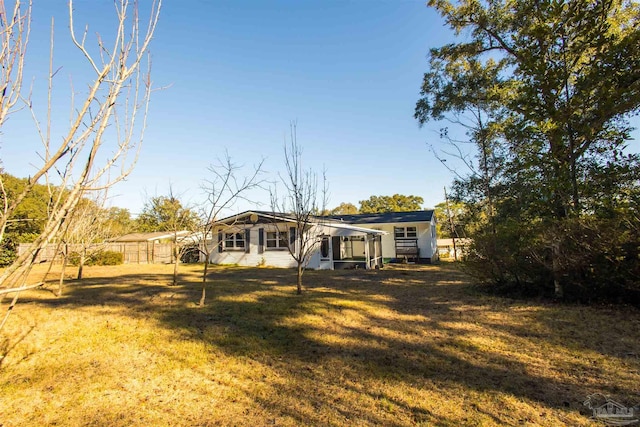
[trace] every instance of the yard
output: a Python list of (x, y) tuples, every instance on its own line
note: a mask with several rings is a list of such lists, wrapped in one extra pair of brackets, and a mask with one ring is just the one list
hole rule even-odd
[(58, 298), (47, 288), (24, 292), (0, 340), (0, 426), (40, 425), (177, 426), (198, 425), (383, 425), (387, 426), (540, 425), (590, 425), (590, 412), (582, 403), (590, 393), (600, 392), (629, 407), (640, 402), (640, 311), (625, 307), (585, 307), (506, 299), (479, 293), (453, 263), (436, 266), (397, 266), (377, 271), (308, 271), (305, 275), (306, 290), (302, 296), (294, 295), (295, 271), (287, 269), (212, 267), (207, 306), (198, 308), (201, 265), (182, 265), (181, 285), (171, 287), (171, 265), (133, 265), (86, 268), (83, 281), (68, 280), (65, 296)]

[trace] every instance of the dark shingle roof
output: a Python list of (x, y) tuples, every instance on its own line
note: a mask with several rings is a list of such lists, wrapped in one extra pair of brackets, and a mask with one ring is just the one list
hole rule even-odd
[(434, 212), (433, 210), (420, 210), (422, 211), (399, 212), (374, 213), (368, 214), (344, 215), (334, 215), (327, 217), (329, 218), (351, 224), (361, 224), (413, 222), (430, 222)]
[[(360, 224), (392, 223), (415, 222), (430, 222), (433, 216), (434, 210), (423, 210), (419, 211), (399, 212), (372, 213), (368, 214), (344, 215), (332, 215), (325, 217), (331, 220), (338, 221), (353, 225)], [(242, 218), (252, 213), (271, 219), (274, 215), (279, 218), (286, 219), (295, 220), (290, 214), (267, 211), (252, 210), (247, 211), (225, 218), (219, 220), (218, 223), (224, 223), (230, 221), (240, 221), (242, 224)], [(263, 219), (258, 222), (264, 222)]]

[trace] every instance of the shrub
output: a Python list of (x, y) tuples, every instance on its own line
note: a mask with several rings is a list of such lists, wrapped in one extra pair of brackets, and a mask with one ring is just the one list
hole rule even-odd
[(13, 236), (6, 234), (0, 246), (0, 267), (4, 267), (9, 265), (13, 262), (16, 257), (17, 253), (17, 244)]
[(104, 252), (99, 252), (94, 255), (93, 260), (93, 265), (118, 265), (123, 264), (124, 261), (122, 253), (113, 251), (102, 251)]
[[(118, 265), (123, 264), (123, 254), (119, 252), (111, 251), (100, 251), (95, 253), (89, 254), (86, 259), (84, 264), (87, 266), (99, 265), (103, 266), (110, 265)], [(80, 254), (77, 252), (71, 252), (68, 256), (67, 260), (70, 265), (77, 266), (80, 264)]]
[(67, 263), (73, 266), (78, 266), (80, 263), (80, 256), (79, 252), (73, 251), (68, 254), (67, 259)]
[[(640, 306), (640, 231), (635, 223), (619, 218), (603, 218), (594, 216), (582, 218), (568, 218), (562, 221), (549, 221), (545, 223), (518, 223), (514, 221), (505, 221), (497, 226), (495, 234), (487, 232), (474, 234), (472, 247), (466, 259), (465, 267), (470, 274), (480, 281), (493, 284), (495, 289), (513, 294), (554, 296), (554, 262), (564, 290), (564, 299), (569, 301), (592, 302), (623, 302)], [(559, 242), (559, 254), (554, 261), (551, 247), (553, 241)]]

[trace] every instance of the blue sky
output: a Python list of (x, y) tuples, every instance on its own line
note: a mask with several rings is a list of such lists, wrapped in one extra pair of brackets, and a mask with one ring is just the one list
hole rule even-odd
[[(304, 148), (304, 164), (319, 172), (326, 167), (330, 190), (330, 208), (342, 202), (356, 203), (373, 195), (411, 194), (424, 197), (424, 207), (432, 207), (443, 200), (443, 187), (451, 183), (453, 176), (430, 152), (429, 144), (438, 145), (438, 123), (420, 128), (413, 116), (429, 48), (454, 40), (438, 15), (420, 0), (342, 0), (291, 0), (249, 1), (165, 0), (159, 26), (152, 46), (154, 86), (168, 88), (153, 94), (146, 136), (138, 164), (128, 180), (113, 188), (111, 204), (139, 213), (146, 197), (166, 194), (170, 185), (190, 204), (201, 199), (200, 183), (208, 177), (207, 167), (227, 150), (234, 161), (250, 166), (265, 158), (266, 179), (275, 180), (283, 167), (283, 145), (291, 120), (297, 121), (298, 141)], [(56, 15), (56, 63), (62, 65), (76, 55), (67, 36), (66, 0), (36, 0), (26, 80), (43, 80), (48, 52), (50, 15)], [(27, 128), (31, 125), (26, 117), (11, 118), (0, 136), (0, 157), (7, 172), (20, 176), (30, 175), (37, 145)], [(111, 0), (76, 0), (77, 22), (88, 22), (91, 28), (108, 33)], [(253, 192), (251, 197), (268, 205), (268, 192)], [(239, 203), (236, 210), (251, 208), (245, 203)], [(73, 79), (79, 83), (83, 76), (81, 70)], [(68, 111), (66, 102), (58, 108)]]
[[(297, 120), (298, 141), (304, 148), (304, 164), (320, 172), (325, 166), (330, 187), (330, 207), (346, 201), (356, 204), (372, 195), (413, 194), (423, 197), (427, 208), (443, 200), (443, 187), (452, 180), (447, 170), (430, 153), (427, 144), (438, 135), (420, 127), (412, 117), (429, 48), (444, 43), (451, 35), (434, 12), (421, 1), (314, 1), (306, 0), (242, 1), (166, 0), (152, 48), (154, 85), (168, 88), (154, 94), (144, 144), (139, 162), (127, 181), (113, 188), (111, 204), (139, 212), (147, 196), (167, 193), (169, 185), (192, 204), (201, 198), (200, 182), (207, 177), (207, 166), (227, 150), (234, 160), (249, 167), (265, 157), (266, 178), (275, 179), (283, 167), (283, 143), (291, 120)], [(76, 55), (68, 40), (65, 0), (35, 1), (27, 78), (45, 79), (50, 16), (56, 15), (56, 65)], [(29, 133), (21, 128), (32, 126), (28, 118), (11, 118), (0, 138), (0, 156), (8, 173), (26, 177), (33, 169), (35, 141), (14, 142), (16, 138)], [(91, 30), (107, 31), (108, 25), (101, 19), (111, 14), (111, 0), (76, 0), (77, 22), (89, 21)], [(251, 194), (257, 200), (268, 204), (268, 192)], [(75, 83), (81, 80), (82, 72), (74, 74)], [(59, 108), (68, 111), (66, 100)]]

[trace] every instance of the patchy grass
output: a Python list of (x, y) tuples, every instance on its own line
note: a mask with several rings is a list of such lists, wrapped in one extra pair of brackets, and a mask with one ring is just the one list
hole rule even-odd
[(0, 425), (101, 425), (118, 426), (143, 425), (377, 425), (394, 426), (589, 425), (588, 410), (581, 405), (588, 393), (601, 392), (629, 406), (640, 402), (640, 312), (626, 307), (600, 308), (517, 301), (477, 293), (454, 263), (437, 266), (399, 266), (378, 271), (310, 271), (305, 274), (306, 289), (302, 296), (294, 295), (295, 271), (264, 268), (212, 267), (207, 306), (198, 308), (200, 266), (182, 266), (181, 286), (170, 287), (172, 265), (86, 267), (83, 281), (69, 281), (63, 296), (57, 299), (48, 288), (25, 292), (0, 339), (2, 354), (0, 369)]

